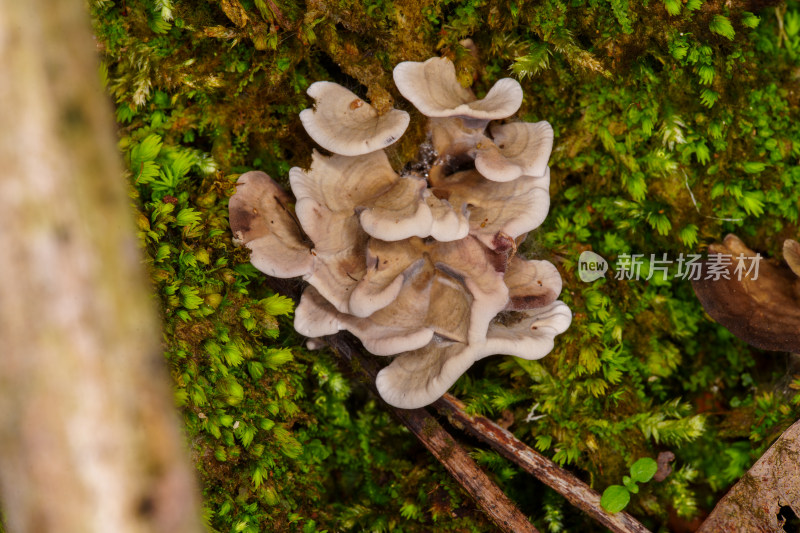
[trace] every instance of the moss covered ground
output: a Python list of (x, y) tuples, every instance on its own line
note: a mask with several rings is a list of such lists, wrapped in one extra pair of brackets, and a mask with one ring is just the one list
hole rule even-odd
[[(92, 0), (91, 5), (103, 79), (114, 102), (140, 235), (164, 321), (164, 344), (193, 459), (203, 484), (205, 520), (213, 531), (490, 531), (494, 528), (436, 462), (327, 351), (308, 352), (291, 328), (292, 302), (269, 291), (244, 250), (231, 245), (226, 204), (239, 173), (258, 168), (285, 184), (290, 166), (307, 166), (313, 145), (296, 116), (312, 104), (304, 90), (316, 80), (336, 81), (382, 108), (392, 105), (411, 112), (413, 125), (423, 119), (395, 90), (390, 71), (397, 62), (444, 55), (452, 59), (463, 82), (484, 93), (498, 78), (514, 76), (527, 94), (519, 115), (524, 120), (549, 120), (555, 131), (550, 216), (527, 240), (525, 254), (554, 261), (564, 277), (563, 299), (574, 312), (573, 324), (541, 362), (499, 356), (479, 362), (452, 390), (472, 411), (508, 423), (518, 437), (600, 489), (620, 481), (633, 461), (669, 450), (675, 454), (674, 471), (665, 481), (642, 484), (627, 509), (654, 530), (682, 530), (704, 515), (799, 412), (787, 356), (751, 349), (705, 315), (688, 282), (672, 270), (669, 279), (580, 281), (577, 274), (577, 256), (590, 248), (614, 264), (623, 253), (677, 257), (699, 252), (731, 231), (764, 255), (779, 257), (784, 238), (798, 236), (800, 181), (799, 75), (800, 5), (760, 0), (510, 0)], [(495, 454), (466, 439), (472, 454), (543, 532), (601, 530), (555, 494)], [(414, 159), (425, 132), (417, 126), (389, 151), (396, 169)], [(458, 42), (468, 37), (478, 46), (479, 63)]]

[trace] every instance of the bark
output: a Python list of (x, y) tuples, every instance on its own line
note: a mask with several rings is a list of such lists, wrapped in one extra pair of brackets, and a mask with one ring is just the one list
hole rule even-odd
[(198, 493), (175, 415), (159, 340), (159, 328), (141, 264), (121, 166), (114, 142), (115, 136), (110, 104), (98, 85), (98, 61), (83, 0), (0, 0), (0, 161), (5, 174), (0, 181), (0, 352), (0, 491), (8, 530), (22, 532), (77, 531), (90, 532), (201, 531)]
[(785, 517), (800, 516), (800, 420), (786, 430), (755, 464), (731, 489), (718, 503), (712, 512), (699, 528), (697, 533), (736, 532), (748, 533), (784, 531)]

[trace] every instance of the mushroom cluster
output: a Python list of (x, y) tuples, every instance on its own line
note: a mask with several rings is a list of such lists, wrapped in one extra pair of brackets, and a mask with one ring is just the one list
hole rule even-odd
[(524, 98), (519, 84), (514, 79), (501, 79), (482, 100), (458, 83), (453, 64), (443, 57), (421, 62), (403, 62), (394, 69), (394, 80), (401, 94), (429, 119), (430, 144), (435, 154), (423, 171), (397, 175), (383, 149), (397, 140), (409, 125), (409, 113), (395, 109), (382, 114), (347, 89), (331, 82), (316, 82), (307, 89), (316, 106), (299, 114), (309, 136), (332, 155), (314, 152), (310, 169), (292, 168), (288, 178), (297, 203), (263, 171), (241, 174), (229, 205), (230, 223), (235, 242), (250, 247), (252, 265), (268, 275), (283, 278), (301, 276), (309, 283), (295, 312), (295, 330), (313, 340), (345, 329), (356, 335), (371, 354), (395, 357), (377, 376), (376, 385), (385, 401), (400, 408), (417, 408), (435, 401), (477, 360), (492, 354), (507, 354), (529, 359), (540, 359), (552, 350), (555, 336), (565, 331), (571, 322), (571, 311), (557, 299), (562, 283), (557, 269), (548, 261), (523, 259), (515, 253), (527, 233), (541, 224), (549, 208), (549, 157), (554, 136), (549, 123), (497, 122), (514, 114)]

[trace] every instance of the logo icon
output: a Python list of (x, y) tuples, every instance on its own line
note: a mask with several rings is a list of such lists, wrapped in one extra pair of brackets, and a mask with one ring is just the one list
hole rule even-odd
[(578, 268), (578, 274), (580, 279), (585, 282), (591, 282), (605, 276), (605, 274), (608, 270), (608, 262), (601, 256), (591, 251), (583, 251), (579, 257)]

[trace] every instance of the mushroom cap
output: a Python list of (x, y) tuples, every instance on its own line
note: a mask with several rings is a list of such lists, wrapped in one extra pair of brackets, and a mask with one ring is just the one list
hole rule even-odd
[(433, 193), (440, 197), (446, 198), (454, 205), (470, 204), (470, 233), (475, 236), (491, 249), (497, 249), (496, 235), (502, 233), (514, 239), (538, 227), (544, 220), (548, 212), (550, 201), (549, 191), (550, 177), (549, 169), (546, 169), (544, 175), (540, 177), (524, 176), (509, 182), (493, 182), (485, 179), (476, 171), (462, 171), (445, 178), (441, 184), (433, 189)]
[(391, 355), (423, 347), (429, 343), (433, 337), (435, 331), (423, 322), (427, 311), (427, 299), (419, 297), (421, 293), (429, 292), (430, 282), (417, 287), (418, 291), (409, 291), (409, 298), (398, 300), (396, 305), (382, 310), (364, 319), (340, 312), (312, 286), (306, 288), (295, 311), (294, 327), (299, 334), (314, 338), (334, 334), (342, 330), (348, 330), (360, 339), (365, 348), (374, 355)]
[(382, 398), (389, 404), (400, 408), (411, 409), (425, 406), (440, 398), (475, 361), (494, 354), (507, 354), (529, 359), (540, 359), (553, 349), (555, 336), (567, 330), (572, 318), (570, 310), (563, 302), (555, 301), (545, 307), (518, 313), (503, 322), (492, 322), (484, 342), (466, 344), (458, 342), (435, 340), (422, 348), (398, 355), (391, 364), (381, 370), (376, 378), (376, 386)]
[(396, 299), (406, 280), (419, 272), (425, 262), (414, 246), (404, 245), (394, 246), (393, 244), (371, 238), (367, 245), (366, 254), (366, 272), (354, 289), (349, 300), (349, 307), (350, 313), (358, 317), (367, 317), (390, 304)]
[(788, 268), (782, 265), (774, 265), (763, 259), (759, 261), (757, 279), (754, 272), (747, 274), (750, 260), (744, 260), (744, 269), (740, 280), (736, 270), (739, 254), (748, 259), (757, 256), (737, 236), (730, 234), (719, 244), (709, 245), (709, 253), (729, 256), (730, 263), (724, 269), (729, 279), (709, 279), (709, 261), (705, 262), (699, 279), (691, 281), (694, 291), (708, 314), (737, 337), (751, 345), (764, 350), (795, 352), (800, 351), (800, 278)]
[(527, 260), (515, 256), (509, 261), (504, 280), (509, 289), (510, 301), (505, 309), (518, 311), (546, 306), (555, 301), (562, 289), (562, 279), (556, 267), (550, 262), (543, 260)]
[(457, 79), (453, 63), (447, 58), (435, 57), (423, 62), (403, 62), (394, 67), (393, 78), (400, 93), (414, 105), (420, 112), (429, 117), (460, 117), (477, 127), (482, 127), (487, 121), (505, 118), (516, 112), (522, 103), (523, 93), (520, 85), (516, 80), (509, 78), (501, 79), (490, 89), (485, 98), (477, 100), (471, 91), (461, 86)]
[[(325, 156), (315, 150), (312, 154), (312, 163), (308, 172), (294, 166), (290, 171), (290, 182), (292, 190), (299, 202), (306, 198), (311, 198), (334, 212), (343, 212), (353, 216), (355, 208), (370, 205), (373, 200), (391, 188), (400, 178), (393, 170), (384, 151), (379, 151), (356, 157), (339, 155)], [(306, 223), (301, 219), (300, 221), (306, 231)]]
[(292, 199), (281, 187), (264, 172), (251, 171), (241, 175), (237, 181), (235, 194), (229, 199), (229, 221), (236, 244), (243, 244), (252, 250), (250, 261), (256, 268), (270, 276), (285, 278), (304, 276), (313, 269), (313, 257), (296, 221), (289, 210)]
[(310, 85), (307, 92), (315, 101), (315, 108), (301, 111), (300, 119), (308, 135), (322, 147), (337, 154), (349, 156), (363, 155), (389, 146), (400, 138), (409, 124), (409, 115), (404, 111), (393, 109), (383, 115), (379, 115), (375, 109), (349, 90), (333, 82), (319, 81)]
[(533, 123), (526, 123), (522, 122), (491, 126), (493, 141), (481, 141), (477, 146), (477, 152), (475, 158), (475, 167), (483, 176), (492, 181), (503, 182), (514, 180), (524, 175), (534, 177), (543, 176), (546, 170), (553, 143), (553, 129), (547, 121)]

